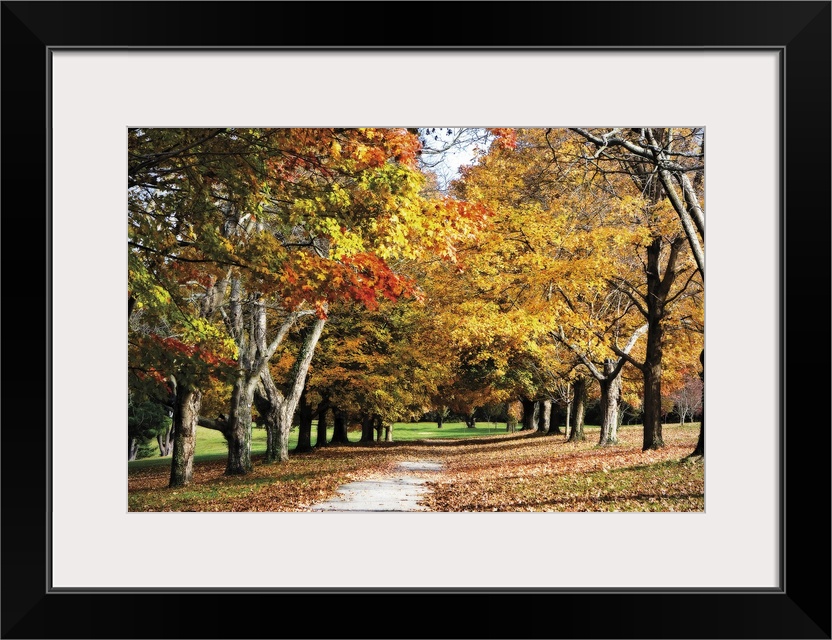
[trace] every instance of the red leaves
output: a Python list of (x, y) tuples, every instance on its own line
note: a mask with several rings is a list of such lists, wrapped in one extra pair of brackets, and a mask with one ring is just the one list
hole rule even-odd
[(376, 309), (381, 298), (394, 301), (407, 296), (418, 299), (420, 295), (414, 283), (408, 278), (395, 272), (384, 260), (372, 253), (365, 252), (344, 258), (339, 261), (310, 257), (284, 268), (284, 289), (281, 296), (285, 305), (290, 308), (298, 308), (304, 303), (314, 305), (319, 318), (326, 318), (325, 305), (341, 300), (350, 300), (358, 302), (372, 310)]
[(394, 272), (387, 263), (376, 255), (371, 253), (361, 253), (344, 260), (345, 265), (352, 268), (347, 272), (351, 272), (349, 291), (355, 299), (365, 304), (368, 308), (373, 309), (378, 308), (378, 297), (382, 296), (394, 302), (401, 297), (415, 294), (415, 285), (411, 280)]
[(513, 128), (490, 128), (489, 132), (495, 136), (495, 140), (493, 143), (495, 146), (509, 149), (515, 149), (517, 142), (517, 130)]
[(232, 360), (217, 355), (211, 351), (194, 344), (189, 344), (173, 337), (161, 337), (156, 334), (150, 334), (151, 339), (171, 355), (176, 356), (183, 356), (187, 359), (194, 360), (211, 367), (219, 367), (223, 366), (232, 367), (236, 367), (236, 363)]

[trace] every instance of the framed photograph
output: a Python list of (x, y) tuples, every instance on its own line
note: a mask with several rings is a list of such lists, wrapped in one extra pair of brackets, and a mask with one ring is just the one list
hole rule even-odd
[[(817, 361), (829, 354), (830, 7), (828, 2), (338, 3), (256, 2), (2, 2), (3, 124), (5, 363), (2, 513), (3, 638), (320, 637), (830, 638), (830, 428), (824, 410), (829, 388), (828, 367)], [(126, 363), (124, 317), (127, 127), (253, 127), (493, 127), (698, 126), (706, 130), (709, 281), (704, 305), (707, 327), (705, 511), (696, 513), (510, 513), (482, 514), (128, 513), (125, 502), (124, 448)], [(408, 616), (400, 630), (367, 624), (362, 609), (393, 604)], [(271, 612), (296, 621), (287, 628)]]

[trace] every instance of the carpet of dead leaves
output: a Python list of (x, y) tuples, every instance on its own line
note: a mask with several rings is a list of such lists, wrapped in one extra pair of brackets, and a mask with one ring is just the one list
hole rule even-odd
[(662, 429), (666, 448), (656, 451), (641, 452), (641, 429), (621, 429), (619, 445), (600, 448), (596, 446), (597, 433), (589, 433), (587, 442), (569, 443), (560, 436), (530, 434), (519, 440), (496, 442), (477, 442), (451, 450), (442, 457), (446, 471), (439, 480), (428, 483), (432, 491), (422, 502), (435, 511), (704, 511), (704, 466), (701, 458), (684, 460), (696, 445), (698, 432), (690, 429), (677, 429), (669, 426)]
[(704, 511), (704, 466), (701, 459), (685, 460), (696, 444), (698, 430), (665, 425), (663, 434), (666, 446), (662, 450), (641, 452), (641, 428), (622, 428), (619, 445), (601, 448), (596, 446), (597, 432), (589, 432), (587, 442), (567, 443), (563, 436), (521, 433), (460, 440), (428, 440), (406, 443), (385, 443), (325, 447), (308, 454), (293, 455), (284, 464), (265, 464), (262, 456), (253, 458), (254, 470), (245, 477), (224, 477), (225, 460), (196, 463), (192, 485), (174, 489), (167, 488), (169, 470), (166, 466), (132, 471), (128, 479), (128, 507), (130, 511), (308, 511), (311, 505), (333, 497), (338, 487), (348, 482), (393, 474), (397, 462), (430, 460), (444, 463), (444, 471), (424, 475), (431, 491), (421, 502), (434, 511)]

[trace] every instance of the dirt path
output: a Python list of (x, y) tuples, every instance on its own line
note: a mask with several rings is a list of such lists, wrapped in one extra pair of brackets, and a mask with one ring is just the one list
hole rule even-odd
[(429, 491), (425, 485), (427, 478), (441, 471), (443, 464), (433, 461), (422, 460), (397, 463), (396, 474), (376, 479), (349, 483), (340, 487), (337, 496), (327, 501), (313, 505), (310, 511), (377, 512), (406, 512), (429, 511), (429, 509), (418, 504), (422, 496)]

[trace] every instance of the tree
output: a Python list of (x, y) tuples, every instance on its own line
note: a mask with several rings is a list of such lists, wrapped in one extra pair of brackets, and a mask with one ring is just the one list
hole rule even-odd
[[(262, 387), (271, 406), (269, 460), (285, 460), (289, 425), (330, 304), (341, 299), (353, 299), (373, 307), (379, 298), (397, 299), (414, 291), (411, 283), (391, 269), (392, 260), (426, 251), (443, 256), (453, 251), (453, 235), (476, 223), (479, 212), (456, 201), (427, 202), (419, 195), (422, 180), (415, 168), (418, 139), (403, 129), (278, 129), (156, 130), (132, 129), (129, 135), (130, 246), (155, 280), (171, 265), (186, 266), (194, 278), (219, 277), (219, 269), (228, 270), (226, 289), (216, 294), (228, 300), (220, 309), (237, 349), (237, 368), (228, 416), (210, 423), (225, 434), (229, 443), (228, 474), (246, 473), (251, 468), (250, 451), (251, 411), (255, 389)], [(312, 321), (285, 393), (269, 382), (269, 361), (294, 325), (305, 318)]]
[(136, 460), (139, 456), (140, 450), (158, 437), (162, 433), (166, 433), (170, 431), (171, 420), (166, 408), (159, 403), (146, 400), (137, 402), (135, 397), (137, 393), (130, 391), (128, 398), (128, 460)]
[[(599, 369), (585, 353), (577, 346), (567, 342), (562, 330), (560, 335), (555, 334), (556, 339), (567, 345), (573, 350), (590, 373), (599, 382), (601, 393), (602, 421), (599, 440), (599, 446), (609, 445), (618, 443), (617, 432), (619, 421), (619, 406), (621, 399), (621, 372), (626, 361), (623, 356), (616, 359), (608, 357), (604, 358), (603, 367)], [(648, 325), (641, 325), (632, 335), (621, 351), (625, 354), (629, 354), (639, 337), (647, 331)]]
[[(658, 176), (664, 194), (677, 214), (701, 279), (704, 285), (704, 200), (701, 194), (704, 183), (704, 130), (699, 128), (667, 129), (644, 128), (623, 130), (622, 129), (600, 130), (572, 129), (583, 139), (595, 146), (596, 150), (592, 157), (602, 171), (611, 164), (632, 174), (635, 182), (645, 188), (649, 185), (645, 176), (654, 174)], [(700, 428), (700, 437), (694, 455), (704, 455), (704, 415)], [(654, 200), (659, 198), (658, 184), (654, 180), (651, 189)], [(704, 382), (704, 349), (700, 353), (700, 361), (703, 366), (702, 376)], [(654, 410), (655, 402), (651, 402), (651, 421)], [(655, 432), (650, 439), (655, 442)]]
[(233, 366), (234, 346), (210, 318), (214, 311), (213, 286), (209, 280), (194, 280), (187, 270), (183, 273), (178, 263), (162, 261), (145, 263), (135, 251), (130, 251), (128, 340), (129, 386), (131, 393), (159, 404), (172, 418), (165, 440), (173, 439), (169, 452), (160, 446), (161, 454), (172, 453), (170, 486), (181, 486), (189, 483), (192, 475), (192, 460), (202, 395), (199, 387), (225, 382)]
[(701, 379), (697, 377), (687, 377), (681, 387), (669, 395), (674, 405), (674, 409), (679, 416), (680, 426), (684, 424), (685, 420), (688, 416), (692, 417), (701, 410), (703, 393)]

